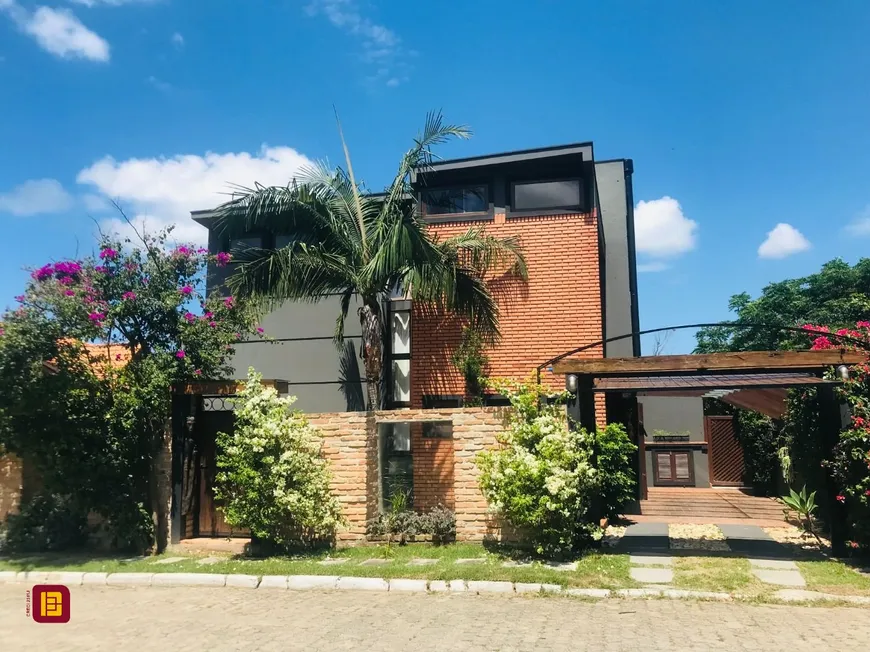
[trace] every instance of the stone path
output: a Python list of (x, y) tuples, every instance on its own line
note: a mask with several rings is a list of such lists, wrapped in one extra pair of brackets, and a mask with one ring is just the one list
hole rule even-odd
[(0, 629), (3, 633), (2, 650), (52, 650), (102, 652), (133, 648), (141, 650), (170, 649), (174, 652), (241, 650), (302, 650), (306, 651), (448, 649), (452, 652), (514, 650), (588, 651), (647, 650), (654, 652), (768, 650), (804, 652), (865, 650), (870, 636), (870, 621), (853, 608), (778, 606), (660, 600), (588, 602), (568, 599), (539, 600), (520, 596), (428, 595), (416, 593), (216, 590), (208, 588), (72, 587), (71, 623), (64, 625), (38, 625), (24, 615), (24, 585), (0, 585)]

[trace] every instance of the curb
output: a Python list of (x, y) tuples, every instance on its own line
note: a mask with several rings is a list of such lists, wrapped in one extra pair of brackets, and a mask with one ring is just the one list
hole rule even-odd
[[(364, 591), (496, 595), (557, 595), (599, 600), (612, 597), (633, 598), (693, 599), (711, 601), (730, 601), (744, 599), (740, 594), (660, 588), (605, 589), (565, 587), (557, 584), (527, 583), (516, 583), (504, 581), (487, 581), (400, 579), (318, 575), (266, 576), (259, 578), (254, 575), (189, 573), (115, 573), (30, 571), (24, 572), (0, 571), (0, 584), (23, 583), (34, 584), (55, 582), (72, 586), (207, 587), (219, 587), (294, 591), (317, 590)], [(805, 590), (779, 590), (770, 597), (777, 601), (791, 603), (808, 603), (831, 602), (870, 606), (870, 597), (829, 594)]]

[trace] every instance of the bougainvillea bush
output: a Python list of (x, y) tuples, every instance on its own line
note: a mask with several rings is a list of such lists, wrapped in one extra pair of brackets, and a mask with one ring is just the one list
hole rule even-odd
[[(828, 327), (809, 325), (803, 327), (812, 333), (812, 348), (816, 350), (843, 347), (867, 352), (868, 358), (863, 363), (850, 367), (849, 377), (836, 390), (840, 399), (848, 404), (851, 414), (850, 423), (842, 431), (832, 459), (824, 461), (836, 479), (840, 492), (836, 499), (846, 506), (853, 548), (863, 548), (870, 551), (870, 321), (859, 321), (853, 329), (840, 329), (832, 333)], [(840, 337), (850, 338), (854, 341), (840, 339)]]
[(169, 230), (136, 243), (103, 237), (95, 254), (84, 258), (50, 263), (34, 270), (17, 307), (6, 311), (0, 325), (0, 445), (36, 466), (45, 492), (64, 497), (76, 509), (102, 515), (116, 545), (144, 549), (153, 543), (157, 496), (153, 463), (163, 440), (171, 410), (171, 385), (186, 381), (225, 377), (235, 341), (256, 330), (252, 312), (231, 297), (205, 298), (205, 275), (208, 262), (221, 266), (230, 262), (227, 253), (211, 258), (206, 251), (189, 245), (169, 246)]
[[(569, 430), (564, 404), (567, 393), (547, 396), (546, 388), (530, 383), (497, 383), (498, 391), (508, 397), (511, 403), (506, 430), (497, 436), (500, 447), (479, 453), (477, 460), (481, 472), (479, 485), (491, 508), (543, 556), (560, 557), (576, 552), (601, 535), (601, 530), (592, 513), (594, 497), (600, 500), (601, 515), (616, 514), (634, 494), (632, 453), (635, 449), (621, 425), (613, 424), (595, 434), (582, 429)], [(599, 453), (596, 466), (594, 453), (596, 445)]]
[(295, 397), (280, 398), (275, 388), (262, 386), (262, 376), (250, 368), (246, 385), (237, 402), (233, 432), (218, 432), (218, 451), (215, 497), (223, 503), (221, 508), (228, 524), (249, 529), (254, 537), (284, 548), (302, 548), (330, 542), (342, 520), (340, 503), (330, 492), (330, 472), (327, 461), (321, 454), (322, 434), (297, 411), (290, 410)]

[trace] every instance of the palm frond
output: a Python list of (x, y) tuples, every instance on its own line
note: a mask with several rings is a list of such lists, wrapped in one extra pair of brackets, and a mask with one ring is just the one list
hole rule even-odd
[(349, 311), (350, 303), (354, 293), (353, 288), (347, 288), (341, 296), (340, 309), (340, 313), (336, 320), (335, 330), (333, 339), (336, 345), (339, 346), (343, 344), (344, 338), (344, 325)]
[(357, 218), (362, 240), (362, 246), (364, 257), (367, 253), (366, 229), (360, 197), (359, 189), (355, 180), (349, 150), (346, 143), (337, 110), (333, 107), (341, 141), (348, 169), (348, 174), (353, 194), (355, 205)]
[(505, 271), (523, 280), (528, 280), (528, 270), (526, 261), (518, 237), (499, 238), (488, 234), (482, 229), (472, 228), (463, 233), (444, 240), (441, 244), (442, 249), (446, 255), (454, 255), (465, 264), (476, 270), (483, 276), (494, 272)]

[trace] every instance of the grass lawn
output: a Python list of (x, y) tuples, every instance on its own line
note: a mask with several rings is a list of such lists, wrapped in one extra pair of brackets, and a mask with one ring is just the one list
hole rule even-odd
[(747, 559), (726, 557), (676, 557), (674, 561), (674, 587), (684, 589), (736, 593), (747, 595), (755, 595), (768, 591), (771, 587), (760, 582), (750, 573), (750, 565)]
[(807, 589), (836, 595), (857, 595), (870, 596), (870, 577), (858, 574), (850, 565), (837, 561), (826, 560), (822, 561), (801, 561), (797, 562), (801, 572), (807, 583)]
[[(394, 578), (414, 578), (436, 580), (500, 580), (518, 582), (539, 582), (586, 588), (623, 588), (636, 586), (629, 576), (628, 555), (588, 553), (579, 559), (576, 570), (558, 570), (540, 562), (517, 566), (505, 565), (513, 563), (509, 557), (490, 552), (479, 544), (461, 543), (443, 546), (422, 543), (388, 547), (384, 545), (350, 548), (318, 554), (257, 559), (211, 553), (211, 557), (220, 559), (216, 563), (202, 564), (196, 562), (209, 555), (171, 552), (161, 556), (136, 559), (91, 555), (46, 554), (0, 558), (0, 570), (60, 570), (94, 572), (192, 572), (226, 574), (231, 573), (257, 575), (331, 575)], [(164, 564), (155, 563), (171, 557), (185, 557), (182, 561)], [(409, 563), (418, 559), (436, 560), (428, 565), (416, 565)], [(347, 560), (339, 564), (320, 564), (326, 558)], [(475, 563), (456, 563), (468, 559), (482, 560)]]

